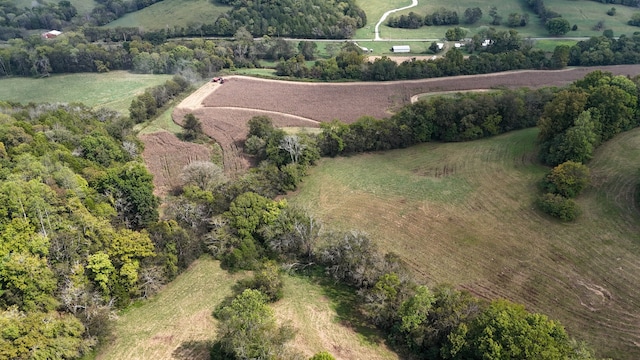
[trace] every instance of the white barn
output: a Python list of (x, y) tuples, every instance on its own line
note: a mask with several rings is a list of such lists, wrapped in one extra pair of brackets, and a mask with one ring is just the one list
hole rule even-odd
[(397, 46), (392, 46), (392, 49), (391, 49), (393, 53), (409, 53), (410, 51), (410, 46), (408, 45), (395, 45)]

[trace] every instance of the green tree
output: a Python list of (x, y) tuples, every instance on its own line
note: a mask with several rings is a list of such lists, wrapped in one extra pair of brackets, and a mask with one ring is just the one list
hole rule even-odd
[(112, 162), (125, 162), (130, 160), (130, 156), (125, 152), (121, 145), (116, 142), (112, 137), (102, 134), (97, 131), (82, 138), (80, 142), (83, 157), (100, 165), (106, 167), (110, 166)]
[(53, 310), (57, 304), (57, 300), (51, 295), (56, 288), (56, 279), (52, 271), (48, 266), (46, 259), (40, 256), (21, 252), (13, 252), (0, 259), (0, 302), (7, 306), (16, 305), (21, 310), (27, 311), (42, 310)]
[(298, 44), (298, 49), (299, 53), (303, 55), (305, 60), (314, 60), (316, 56), (317, 45), (315, 42), (309, 41), (300, 41)]
[(252, 192), (247, 192), (237, 197), (231, 204), (228, 212), (225, 213), (225, 217), (229, 219), (231, 227), (236, 230), (240, 237), (247, 237), (253, 239), (259, 229), (264, 226), (272, 224), (278, 217), (282, 209), (286, 207), (286, 200), (278, 201), (274, 201)]
[(247, 289), (235, 298), (230, 305), (223, 307), (216, 315), (220, 321), (218, 341), (223, 352), (231, 355), (240, 360), (249, 359), (256, 359), (275, 360), (281, 358), (285, 351), (285, 343), (293, 337), (293, 330), (286, 326), (277, 326), (273, 310), (267, 305), (265, 295), (257, 290)]
[(544, 111), (537, 124), (540, 130), (538, 138), (542, 143), (552, 141), (554, 137), (565, 132), (569, 128), (573, 126), (577, 118), (585, 109), (588, 98), (588, 93), (582, 89), (567, 89), (557, 93), (549, 104), (545, 106)]
[(570, 57), (570, 47), (567, 45), (560, 45), (555, 47), (551, 60), (552, 67), (556, 69), (560, 69), (566, 67), (569, 61)]
[(571, 199), (569, 199), (561, 195), (550, 193), (546, 193), (537, 199), (537, 206), (544, 212), (563, 221), (573, 221), (579, 214), (579, 209), (576, 203)]
[(550, 320), (544, 315), (527, 312), (523, 306), (503, 300), (498, 300), (491, 303), (491, 305), (469, 324), (461, 324), (449, 337), (449, 342), (442, 352), (443, 358), (448, 359), (542, 359), (565, 359), (570, 357), (572, 351), (567, 334), (564, 329), (558, 322)]
[(550, 151), (555, 154), (555, 162), (559, 163), (569, 160), (580, 163), (585, 163), (592, 158), (593, 152), (599, 142), (599, 138), (596, 133), (596, 124), (599, 121), (593, 119), (591, 113), (598, 113), (593, 109), (585, 111), (577, 118), (573, 127), (569, 128), (559, 142), (556, 148), (551, 148)]
[(571, 161), (567, 161), (555, 167), (547, 176), (545, 182), (545, 186), (548, 191), (552, 193), (561, 195), (568, 198), (576, 197), (589, 183), (589, 171), (588, 167), (580, 163)]
[(398, 315), (398, 311), (403, 300), (403, 288), (406, 287), (402, 282), (396, 273), (387, 273), (380, 277), (374, 286), (365, 293), (365, 303), (363, 307), (366, 315), (375, 325), (383, 329), (390, 329), (395, 322)]
[(158, 220), (158, 206), (159, 200), (153, 193), (153, 189), (152, 176), (142, 164), (135, 162), (130, 162), (119, 167), (115, 167), (108, 169), (105, 175), (97, 179), (95, 186), (98, 191), (107, 197), (113, 206), (117, 211), (120, 219), (125, 226), (132, 229), (140, 229)]
[(204, 135), (201, 121), (197, 118), (191, 113), (190, 113), (185, 116), (183, 126), (183, 131), (182, 135), (184, 140), (188, 141), (192, 141), (196, 140)]
[(87, 261), (87, 269), (89, 269), (93, 278), (93, 281), (98, 284), (99, 287), (104, 295), (109, 295), (110, 291), (110, 283), (111, 275), (116, 271), (109, 257), (109, 255), (103, 252), (98, 253), (89, 255)]
[(78, 319), (69, 314), (62, 314), (55, 312), (41, 312), (37, 311), (27, 312), (20, 311), (14, 306), (0, 312), (0, 358), (5, 359), (76, 359), (85, 354), (91, 345), (91, 340), (83, 340), (84, 326)]
[(556, 17), (558, 18), (553, 18), (547, 21), (545, 25), (550, 35), (558, 36), (566, 34), (571, 29), (571, 25), (568, 20), (560, 17)]
[(397, 331), (405, 338), (405, 342), (410, 348), (417, 349), (423, 348), (425, 345), (427, 326), (426, 326), (428, 317), (435, 299), (431, 291), (426, 286), (418, 286), (414, 295), (410, 297), (402, 303), (398, 311), (398, 318)]
[(482, 18), (482, 11), (479, 7), (476, 7), (472, 8), (466, 8), (464, 12), (464, 22), (467, 24), (473, 24), (475, 23)]
[(466, 36), (467, 32), (467, 31), (459, 27), (455, 27), (455, 28), (448, 29), (445, 34), (445, 38), (449, 41), (458, 41), (462, 39)]
[(283, 285), (282, 276), (278, 264), (272, 261), (269, 261), (262, 264), (260, 268), (254, 272), (253, 278), (242, 281), (239, 283), (244, 287), (250, 289), (258, 290), (267, 297), (268, 301), (273, 302), (280, 300), (283, 294)]

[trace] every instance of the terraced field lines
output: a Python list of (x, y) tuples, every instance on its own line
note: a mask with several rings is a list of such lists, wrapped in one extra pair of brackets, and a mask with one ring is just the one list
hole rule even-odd
[(640, 163), (640, 128), (622, 135), (599, 149), (591, 165), (595, 184), (578, 199), (584, 213), (574, 224), (559, 223), (538, 212), (533, 206), (538, 182), (548, 169), (536, 163), (535, 128), (483, 140), (452, 144), (427, 144), (401, 150), (325, 160), (313, 170), (291, 202), (309, 207), (326, 223), (346, 229), (366, 229), (384, 250), (396, 252), (429, 284), (445, 282), (455, 284), (485, 298), (504, 297), (525, 304), (530, 310), (542, 312), (562, 321), (572, 335), (590, 342), (604, 356), (623, 359), (640, 358), (640, 320), (640, 249), (638, 236), (640, 217), (633, 199)]

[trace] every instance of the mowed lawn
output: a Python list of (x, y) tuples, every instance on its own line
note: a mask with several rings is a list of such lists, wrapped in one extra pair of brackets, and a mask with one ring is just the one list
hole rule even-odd
[(9, 101), (25, 103), (31, 102), (38, 103), (71, 103), (75, 102), (98, 108), (105, 107), (127, 114), (131, 102), (135, 96), (141, 94), (147, 88), (162, 84), (173, 77), (170, 75), (157, 75), (135, 74), (124, 71), (112, 71), (107, 73), (88, 73), (53, 75), (47, 78), (29, 78), (17, 77), (0, 79), (0, 101)]
[[(201, 360), (209, 359), (208, 348), (216, 338), (217, 320), (212, 317), (212, 312), (221, 301), (233, 293), (232, 288), (239, 278), (250, 276), (246, 273), (231, 274), (220, 268), (220, 263), (205, 256), (194, 263), (190, 268), (169, 284), (156, 296), (137, 307), (133, 307), (118, 316), (114, 329), (115, 339), (100, 350), (97, 356), (98, 360), (119, 359), (161, 360), (178, 359)], [(349, 300), (349, 293), (335, 288), (326, 288), (307, 278), (285, 276), (284, 298), (273, 305), (278, 322), (291, 324), (297, 331), (296, 337), (289, 345), (307, 357), (324, 350), (330, 351), (339, 359), (351, 360), (366, 359), (377, 360), (398, 359), (397, 355), (389, 350), (382, 341), (380, 336), (368, 329), (361, 334), (345, 323), (353, 321), (345, 307)]]
[(591, 164), (593, 185), (577, 200), (584, 214), (574, 223), (561, 223), (537, 211), (533, 205), (539, 181), (548, 170), (537, 163), (535, 140), (538, 129), (527, 129), (480, 141), (442, 144), (424, 144), (406, 149), (322, 160), (310, 173), (297, 193), (289, 197), (290, 202), (306, 206), (330, 227), (366, 230), (383, 250), (398, 253), (426, 284), (451, 283), (484, 298), (506, 298), (525, 304), (529, 310), (542, 312), (562, 322), (573, 336), (591, 343), (601, 356), (610, 356), (617, 359), (640, 359), (640, 265), (640, 216), (634, 201), (636, 186), (640, 181), (640, 129), (624, 133), (599, 148)]
[[(492, 26), (504, 31), (511, 29), (506, 26), (508, 17), (510, 13), (529, 14), (530, 21), (526, 27), (512, 28), (524, 37), (549, 37), (548, 32), (537, 16), (527, 7), (525, 2), (518, 0), (503, 1), (498, 4), (485, 0), (468, 0), (452, 3), (446, 0), (432, 0), (430, 1), (420, 1), (416, 7), (392, 14), (393, 17), (414, 12), (423, 16), (443, 7), (457, 12), (460, 19), (460, 25), (432, 26), (424, 26), (419, 29), (405, 29), (391, 28), (383, 24), (380, 28), (380, 36), (384, 39), (435, 39), (444, 38), (446, 30), (455, 26), (459, 26), (465, 29), (472, 35), (481, 30)], [(577, 31), (571, 31), (564, 36), (568, 37), (599, 36), (604, 29), (612, 29), (616, 36), (623, 34), (632, 35), (638, 28), (627, 25), (627, 21), (640, 9), (621, 5), (609, 4), (588, 0), (549, 0), (544, 2), (547, 8), (559, 13), (572, 24), (578, 26)], [(374, 27), (384, 12), (412, 4), (409, 0), (401, 1), (395, 0), (389, 3), (383, 0), (358, 1), (358, 5), (367, 13), (367, 25), (356, 31), (355, 39), (374, 38)], [(476, 24), (468, 25), (463, 23), (464, 9), (478, 7), (483, 11), (483, 16)], [(497, 6), (499, 15), (502, 16), (502, 25), (498, 26), (491, 25), (491, 18), (489, 12), (491, 6)], [(604, 21), (605, 28), (601, 30), (592, 29), (600, 21)], [(616, 16), (609, 16), (605, 13), (612, 7), (616, 8)]]

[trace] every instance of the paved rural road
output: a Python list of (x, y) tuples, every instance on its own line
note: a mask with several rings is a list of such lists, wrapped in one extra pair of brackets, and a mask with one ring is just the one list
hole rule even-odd
[(400, 11), (414, 7), (418, 5), (418, 0), (412, 0), (412, 4), (404, 7), (391, 10), (388, 11), (384, 13), (378, 22), (375, 26), (375, 41), (380, 41), (382, 40), (379, 35), (379, 27), (386, 19), (390, 14), (395, 12)]

